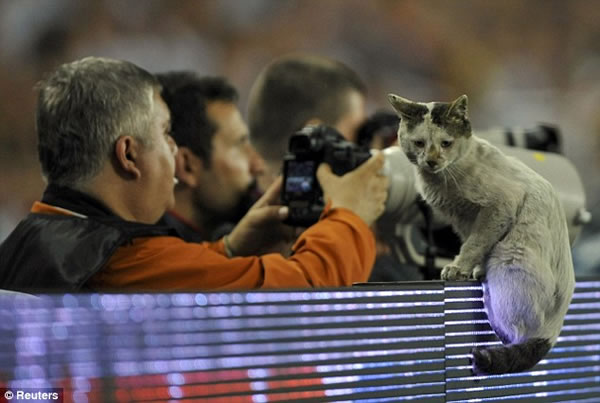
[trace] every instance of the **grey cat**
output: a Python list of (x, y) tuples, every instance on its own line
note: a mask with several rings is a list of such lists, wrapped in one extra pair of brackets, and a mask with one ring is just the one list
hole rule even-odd
[(459, 253), (452, 262), (444, 267), (441, 273), (442, 280), (466, 280), (472, 278), (483, 280), (484, 303), (491, 326), (505, 345), (473, 349), (473, 371), (477, 374), (497, 374), (527, 370), (539, 362), (557, 341), (574, 289), (574, 274), (565, 213), (551, 184), (519, 160), (505, 155), (499, 149), (473, 134), (467, 112), (468, 97), (464, 94), (451, 103), (432, 102), (425, 103), (413, 102), (390, 93), (389, 100), (401, 118), (398, 133), (399, 144), (410, 161), (416, 166), (418, 190), (427, 203), (439, 214), (446, 218), (463, 242)]

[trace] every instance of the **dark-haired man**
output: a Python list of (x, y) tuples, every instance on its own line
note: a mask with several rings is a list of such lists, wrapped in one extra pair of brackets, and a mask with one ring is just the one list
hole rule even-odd
[(178, 146), (176, 161), (176, 173), (179, 183), (175, 189), (176, 206), (165, 217), (165, 222), (176, 228), (185, 239), (192, 241), (215, 240), (229, 231), (244, 215), (260, 195), (256, 178), (264, 171), (264, 162), (250, 143), (248, 129), (237, 106), (238, 92), (224, 77), (202, 77), (191, 71), (174, 71), (156, 75), (162, 85), (162, 95), (171, 112), (172, 136)]

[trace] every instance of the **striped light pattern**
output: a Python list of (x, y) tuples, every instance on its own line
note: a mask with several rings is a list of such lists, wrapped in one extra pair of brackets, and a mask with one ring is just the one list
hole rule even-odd
[(485, 377), (472, 375), (469, 362), (470, 351), (474, 346), (500, 344), (486, 319), (479, 283), (413, 282), (363, 285), (351, 288), (311, 291), (288, 290), (240, 293), (130, 294), (81, 294), (0, 297), (0, 388), (64, 388), (65, 401), (196, 401), (202, 399), (218, 402), (325, 401), (427, 401), (436, 402), (541, 401), (600, 401), (600, 281), (582, 280), (577, 283), (576, 292), (558, 343), (536, 367), (525, 373)]
[(476, 376), (471, 373), (469, 362), (469, 351), (475, 346), (499, 342), (489, 325), (483, 307), (481, 286), (472, 283), (448, 284), (445, 289), (446, 402), (492, 402), (519, 401), (524, 402), (591, 401), (600, 402), (600, 281), (581, 280), (576, 283), (576, 290), (557, 343), (547, 356), (530, 371), (522, 373), (490, 376)]

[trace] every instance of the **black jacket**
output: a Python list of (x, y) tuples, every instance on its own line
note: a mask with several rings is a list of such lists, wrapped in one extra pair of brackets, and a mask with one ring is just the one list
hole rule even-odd
[(67, 188), (49, 185), (44, 193), (42, 201), (53, 206), (67, 209), (86, 216), (58, 215), (31, 213), (21, 221), (0, 247), (0, 289), (7, 289), (31, 292), (40, 291), (73, 291), (85, 289), (85, 282), (105, 265), (118, 247), (138, 237), (165, 235), (177, 235), (174, 231), (164, 226), (151, 225), (125, 221), (119, 217), (98, 201), (83, 193)]

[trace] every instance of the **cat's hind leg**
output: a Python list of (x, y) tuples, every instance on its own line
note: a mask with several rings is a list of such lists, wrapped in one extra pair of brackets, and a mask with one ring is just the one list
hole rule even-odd
[(490, 325), (502, 342), (502, 346), (486, 346), (476, 347), (472, 350), (473, 360), (473, 373), (478, 374), (498, 374), (523, 371), (531, 368), (545, 356), (552, 346), (551, 330), (546, 322), (545, 308), (548, 304), (544, 285), (531, 273), (518, 266), (501, 266), (488, 268), (486, 280), (483, 284), (484, 294), (484, 304), (487, 312)]
[(544, 329), (546, 309), (551, 302), (545, 285), (530, 273), (518, 267), (505, 266), (489, 268), (484, 283), (484, 303), (488, 311), (494, 313), (489, 317), (491, 326), (503, 342), (518, 343), (530, 338), (546, 338), (550, 336)]

